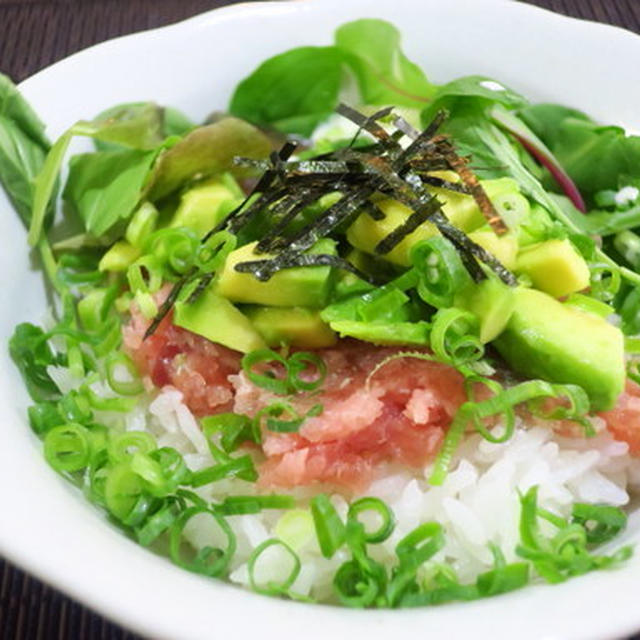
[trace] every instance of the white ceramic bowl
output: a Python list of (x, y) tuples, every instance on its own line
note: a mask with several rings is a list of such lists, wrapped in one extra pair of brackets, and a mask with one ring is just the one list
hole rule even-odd
[[(155, 638), (260, 638), (277, 640), (362, 637), (371, 640), (408, 637), (577, 638), (613, 638), (640, 628), (638, 597), (640, 557), (616, 571), (591, 574), (559, 586), (531, 588), (490, 600), (425, 609), (397, 611), (355, 611), (323, 606), (310, 606), (263, 597), (182, 571), (125, 538), (44, 463), (38, 441), (30, 432), (24, 413), (29, 400), (5, 347), (10, 333), (18, 321), (39, 321), (46, 307), (41, 275), (33, 269), (27, 249), (25, 231), (0, 192), (1, 283), (0, 334), (0, 551), (13, 561), (81, 601), (134, 630)], [(433, 81), (440, 82), (458, 75), (476, 73), (492, 76), (537, 100), (560, 101), (580, 108), (602, 120), (640, 129), (640, 85), (637, 81), (640, 38), (620, 29), (573, 20), (515, 2), (492, 0), (311, 0), (300, 2), (246, 4), (218, 10), (170, 27), (116, 39), (71, 56), (25, 81), (20, 87), (47, 124), (53, 138), (71, 123), (118, 102), (149, 99), (177, 106), (198, 121), (214, 109), (224, 108), (236, 82), (266, 57), (297, 45), (329, 43), (336, 25), (360, 17), (380, 17), (394, 22), (402, 31), (408, 57), (422, 64)], [(634, 517), (627, 536), (632, 540), (640, 539), (640, 522)]]

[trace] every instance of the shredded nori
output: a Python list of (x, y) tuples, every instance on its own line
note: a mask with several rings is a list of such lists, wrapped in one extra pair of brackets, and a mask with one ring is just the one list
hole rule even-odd
[[(336, 111), (356, 124), (359, 128), (350, 143), (333, 151), (302, 160), (291, 160), (297, 144), (288, 141), (267, 160), (235, 159), (235, 164), (262, 173), (250, 194), (215, 227), (202, 238), (203, 243), (221, 229), (237, 235), (256, 215), (264, 215), (270, 224), (254, 250), (257, 258), (234, 265), (237, 271), (252, 274), (257, 280), (265, 281), (281, 270), (296, 267), (328, 266), (351, 272), (373, 285), (377, 282), (340, 256), (306, 253), (319, 240), (338, 228), (344, 228), (364, 211), (376, 221), (386, 216), (375, 204), (375, 195), (393, 198), (413, 210), (407, 219), (378, 243), (374, 253), (384, 256), (422, 224), (430, 221), (456, 247), (467, 270), (476, 281), (486, 277), (485, 268), (491, 269), (504, 283), (514, 286), (517, 279), (493, 255), (475, 243), (462, 231), (450, 223), (442, 209), (442, 204), (428, 187), (437, 187), (472, 196), (496, 234), (504, 234), (508, 230), (469, 165), (469, 159), (459, 155), (449, 137), (436, 133), (449, 114), (441, 110), (426, 128), (420, 131), (402, 118), (393, 114), (393, 108), (389, 107), (367, 116), (347, 105), (341, 103)], [(194, 269), (177, 282), (144, 336), (151, 335), (171, 308), (186, 285), (196, 285), (188, 297), (188, 302), (195, 300), (215, 277), (215, 273), (201, 273)], [(339, 194), (338, 200), (325, 209), (301, 218), (301, 214), (329, 193)], [(443, 170), (453, 171), (460, 177), (460, 184), (432, 174)], [(364, 132), (374, 140), (369, 144), (356, 144)], [(396, 128), (390, 131), (381, 124), (382, 119)], [(262, 260), (259, 254), (270, 254)], [(402, 139), (411, 141), (403, 146)]]

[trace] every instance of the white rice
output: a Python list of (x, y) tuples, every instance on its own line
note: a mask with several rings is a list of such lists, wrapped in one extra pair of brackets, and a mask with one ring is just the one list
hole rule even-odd
[[(399, 467), (388, 466), (364, 494), (383, 499), (395, 513), (397, 523), (393, 534), (386, 542), (369, 547), (371, 555), (380, 562), (393, 563), (395, 546), (402, 537), (421, 523), (436, 520), (445, 528), (446, 544), (432, 562), (446, 562), (454, 568), (462, 581), (473, 580), (478, 573), (491, 568), (493, 558), (488, 546), (491, 541), (500, 547), (508, 560), (516, 559), (515, 549), (519, 539), (518, 524), (520, 511), (518, 494), (538, 484), (540, 506), (567, 517), (576, 501), (624, 506), (629, 502), (631, 490), (640, 488), (640, 460), (630, 457), (627, 443), (615, 441), (600, 419), (595, 419), (598, 435), (589, 439), (563, 437), (540, 424), (527, 428), (520, 423), (511, 439), (504, 444), (492, 444), (477, 434), (469, 434), (460, 446), (454, 463), (442, 486), (434, 487), (427, 482), (431, 466), (416, 474)], [(156, 437), (159, 446), (171, 446), (180, 451), (191, 470), (199, 470), (214, 463), (194, 417), (182, 401), (182, 393), (172, 388), (165, 388), (147, 407), (142, 405), (126, 416), (126, 428), (138, 430), (143, 428)], [(323, 599), (331, 599), (331, 584), (335, 570), (350, 557), (344, 549), (328, 560), (321, 555), (313, 532), (311, 519), (302, 517), (303, 528), (288, 542), (299, 555), (303, 568), (293, 587), (297, 593)], [(231, 568), (230, 580), (242, 585), (249, 585), (247, 560), (253, 548), (266, 540), (286, 533), (286, 528), (278, 525), (285, 511), (266, 510), (258, 514), (231, 516), (228, 520), (237, 538), (237, 550)], [(196, 491), (208, 501), (219, 501), (230, 495), (247, 495), (255, 492), (254, 484), (238, 479), (215, 482)], [(192, 523), (185, 533), (194, 546), (216, 543), (220, 535), (206, 518), (202, 523)], [(278, 567), (289, 560), (275, 552), (262, 556), (255, 572), (278, 574)], [(341, 516), (346, 516), (348, 502), (337, 493), (331, 498)], [(303, 504), (313, 491), (300, 489), (292, 492)]]
[[(434, 563), (446, 562), (454, 568), (462, 581), (472, 581), (478, 573), (491, 568), (494, 559), (487, 545), (496, 543), (509, 561), (516, 558), (515, 549), (519, 539), (518, 525), (520, 508), (518, 493), (539, 485), (539, 506), (568, 517), (574, 502), (604, 503), (622, 507), (630, 501), (630, 491), (640, 489), (640, 460), (630, 457), (627, 443), (615, 441), (600, 419), (593, 419), (598, 435), (590, 439), (563, 437), (539, 423), (528, 427), (519, 423), (511, 440), (501, 444), (492, 444), (477, 434), (468, 434), (459, 448), (453, 465), (442, 486), (429, 485), (430, 465), (420, 472), (412, 472), (398, 466), (387, 466), (364, 494), (384, 500), (394, 512), (397, 522), (393, 534), (384, 543), (370, 546), (370, 554), (378, 561), (393, 565), (395, 546), (402, 537), (421, 523), (436, 520), (445, 528), (446, 546), (432, 559)], [(332, 579), (339, 566), (350, 557), (344, 548), (328, 560), (321, 555), (307, 510), (302, 506), (294, 528), (286, 525), (285, 510), (265, 510), (258, 514), (230, 516), (228, 521), (237, 538), (237, 550), (231, 566), (230, 580), (241, 585), (250, 585), (247, 561), (254, 547), (271, 538), (282, 536), (299, 556), (303, 567), (291, 590), (323, 600), (332, 598)], [(167, 386), (152, 401), (142, 400), (128, 415), (100, 412), (101, 422), (118, 429), (145, 430), (155, 437), (159, 446), (173, 447), (181, 453), (190, 469), (195, 471), (214, 464), (206, 440), (178, 390)], [(255, 484), (238, 479), (226, 479), (197, 489), (199, 495), (208, 501), (220, 501), (231, 495), (255, 494)], [(211, 518), (203, 517), (189, 524), (184, 534), (194, 546), (224, 544), (222, 534)], [(275, 550), (264, 554), (255, 569), (257, 575), (277, 576), (290, 559)], [(63, 393), (79, 385), (64, 369), (51, 367), (49, 372)], [(343, 519), (348, 511), (348, 500), (335, 493), (330, 499)], [(310, 488), (278, 493), (293, 493), (303, 505), (314, 492)], [(112, 395), (104, 385), (93, 385), (93, 390), (100, 395)]]

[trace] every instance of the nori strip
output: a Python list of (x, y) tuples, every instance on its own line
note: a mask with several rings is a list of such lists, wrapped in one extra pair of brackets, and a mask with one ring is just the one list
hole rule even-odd
[(191, 304), (197, 300), (211, 282), (215, 276), (215, 272), (209, 272), (202, 275), (199, 279), (195, 288), (191, 293), (187, 299), (187, 303)]
[[(312, 187), (308, 187), (300, 190), (298, 194), (289, 196), (288, 206), (282, 217), (263, 237), (259, 242), (256, 248), (256, 252), (263, 253), (271, 252), (280, 248), (282, 244), (287, 244), (289, 240), (281, 235), (287, 227), (302, 210), (317, 200), (324, 192), (324, 188)], [(282, 212), (282, 207), (275, 206), (272, 213), (276, 215)]]
[(400, 225), (384, 238), (375, 246), (374, 250), (376, 254), (381, 255), (387, 254), (407, 236), (417, 229), (422, 224), (430, 219), (434, 214), (440, 210), (441, 204), (434, 195), (431, 199), (414, 210), (412, 214)]
[[(203, 238), (203, 243), (215, 232), (225, 229), (237, 234), (251, 218), (261, 212), (269, 214), (273, 224), (256, 246), (256, 253), (278, 253), (273, 258), (243, 262), (234, 267), (237, 271), (251, 274), (263, 282), (282, 269), (305, 266), (330, 266), (348, 271), (375, 285), (374, 279), (342, 258), (323, 254), (304, 253), (338, 226), (348, 224), (357, 214), (366, 213), (377, 221), (386, 216), (369, 198), (376, 193), (399, 200), (413, 211), (406, 220), (378, 243), (374, 253), (385, 254), (426, 221), (434, 223), (442, 234), (450, 240), (459, 252), (464, 265), (476, 281), (486, 277), (482, 262), (508, 284), (514, 286), (517, 280), (499, 261), (448, 221), (436, 196), (426, 189), (426, 184), (473, 196), (482, 212), (497, 234), (504, 233), (506, 228), (468, 164), (469, 160), (457, 154), (449, 138), (436, 133), (448, 114), (441, 110), (421, 133), (401, 117), (394, 118), (395, 131), (389, 132), (377, 121), (392, 114), (391, 106), (368, 117), (341, 103), (336, 111), (358, 125), (358, 130), (348, 146), (304, 160), (289, 160), (297, 145), (289, 141), (277, 152), (273, 152), (267, 162), (237, 158), (234, 164), (264, 171), (246, 199)], [(145, 335), (151, 335), (176, 301), (182, 289), (189, 283), (197, 283), (187, 302), (192, 302), (210, 283), (215, 275), (192, 270), (174, 286)], [(340, 199), (291, 236), (285, 235), (288, 227), (304, 209), (329, 192), (341, 192)], [(434, 170), (453, 169), (461, 178), (460, 184), (430, 175)], [(378, 141), (355, 148), (354, 144), (363, 130)], [(405, 149), (399, 142), (405, 135), (412, 141)]]
[(396, 116), (393, 122), (394, 126), (399, 130), (405, 135), (410, 138), (414, 140), (419, 137), (420, 132), (409, 123), (405, 119), (400, 116)]
[(504, 235), (508, 230), (506, 225), (494, 207), (475, 175), (469, 168), (465, 160), (456, 154), (449, 142), (444, 151), (444, 156), (451, 166), (456, 172), (467, 187), (487, 221), (497, 235)]
[(465, 233), (450, 223), (444, 215), (435, 215), (432, 220), (443, 235), (453, 242), (465, 252), (470, 254), (493, 270), (500, 279), (506, 284), (512, 286), (517, 286), (517, 280), (513, 274), (492, 254), (469, 238)]
[(272, 259), (242, 262), (236, 265), (235, 270), (242, 273), (250, 273), (260, 281), (267, 281), (277, 272), (284, 269), (300, 267), (329, 266), (350, 272), (365, 281), (375, 286), (381, 283), (373, 277), (363, 272), (346, 260), (337, 256), (326, 254), (284, 253)]
[(382, 220), (386, 218), (386, 214), (379, 208), (375, 202), (368, 201), (363, 204), (362, 211), (370, 216), (374, 221), (378, 221)]
[(444, 179), (435, 176), (425, 175), (421, 175), (422, 182), (431, 186), (434, 186), (466, 195), (471, 195), (464, 184), (454, 183)]
[(190, 277), (196, 272), (193, 268), (190, 273), (182, 277), (179, 281), (175, 283), (167, 297), (158, 310), (151, 323), (145, 332), (142, 340), (145, 340), (152, 335), (172, 308), (178, 297), (182, 289), (187, 283)]
[[(368, 117), (349, 106), (341, 102), (336, 109), (336, 112), (350, 120), (359, 126), (359, 129), (352, 141), (351, 147), (362, 130), (366, 131), (384, 143), (387, 143), (391, 138), (390, 134), (380, 125), (378, 124), (377, 120), (388, 115), (392, 112), (393, 107), (388, 107), (379, 111)], [(397, 141), (394, 145), (396, 147)]]

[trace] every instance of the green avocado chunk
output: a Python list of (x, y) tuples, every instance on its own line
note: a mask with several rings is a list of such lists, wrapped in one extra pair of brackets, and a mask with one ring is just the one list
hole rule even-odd
[(592, 411), (608, 410), (613, 407), (625, 384), (624, 337), (620, 330), (594, 314), (582, 311), (573, 306), (561, 303), (545, 293), (531, 289), (519, 288), (514, 291), (515, 307), (506, 328), (493, 343), (505, 360), (516, 372), (552, 382), (580, 385), (590, 397)]
[(429, 344), (431, 324), (423, 321), (415, 322), (393, 322), (380, 324), (351, 320), (331, 321), (331, 327), (343, 337), (351, 337), (378, 345), (402, 345), (425, 346)]
[[(253, 252), (257, 243), (253, 242), (239, 248), (230, 253), (216, 282), (216, 292), (232, 302), (284, 307), (300, 306), (314, 308), (321, 308), (325, 305), (332, 286), (332, 267), (325, 266), (296, 267), (282, 270), (276, 273), (267, 281), (260, 281), (251, 274), (238, 272), (234, 267), (239, 263), (272, 258), (271, 254), (257, 254)], [(328, 239), (320, 239), (308, 253), (336, 255), (335, 243)]]
[(202, 236), (218, 224), (237, 202), (234, 194), (223, 182), (220, 178), (214, 178), (194, 187), (182, 194), (179, 205), (170, 224), (171, 227), (187, 227), (195, 231)]
[(234, 350), (245, 353), (267, 347), (261, 335), (256, 331), (251, 322), (245, 315), (226, 299), (218, 295), (209, 287), (196, 301), (190, 304), (179, 302), (175, 303), (173, 320), (174, 324), (222, 345)]
[(515, 289), (505, 284), (497, 278), (491, 276), (478, 283), (472, 282), (456, 296), (456, 305), (475, 314), (480, 319), (480, 341), (485, 344), (493, 340), (504, 330), (508, 323), (515, 306)]
[(245, 310), (246, 315), (263, 338), (269, 347), (278, 347), (286, 345), (302, 348), (320, 348), (332, 346), (337, 342), (337, 337), (334, 331), (321, 319), (319, 311), (301, 307), (253, 307)]

